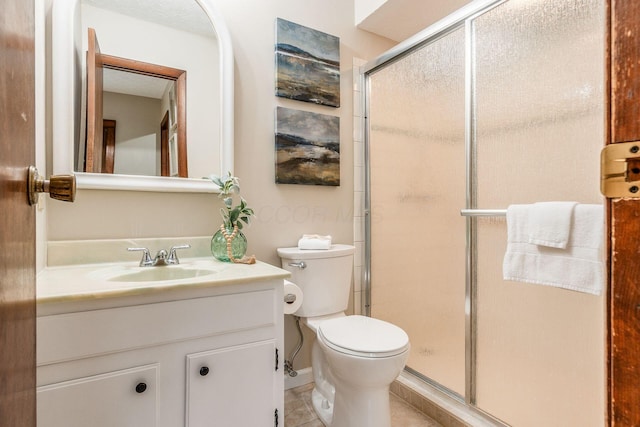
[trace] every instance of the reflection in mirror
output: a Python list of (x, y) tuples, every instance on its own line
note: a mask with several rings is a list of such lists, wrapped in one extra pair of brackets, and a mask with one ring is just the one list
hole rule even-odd
[[(130, 120), (120, 120), (115, 132), (114, 174), (162, 176), (161, 147), (166, 146), (164, 176), (170, 176), (171, 162), (175, 167), (172, 176), (187, 177), (188, 154), (177, 158), (171, 159), (167, 156), (169, 143), (184, 152), (188, 153), (187, 135), (192, 136), (185, 126), (190, 126), (195, 138), (197, 158), (214, 161), (216, 154), (210, 151), (212, 130), (207, 122), (190, 123), (186, 118), (190, 110), (185, 104), (186, 70), (196, 68), (211, 69), (215, 64), (211, 57), (196, 55), (182, 57), (172, 50), (178, 48), (177, 43), (185, 43), (188, 47), (199, 41), (201, 49), (217, 50), (217, 43), (211, 26), (202, 21), (206, 16), (192, 0), (189, 4), (193, 6), (183, 16), (185, 22), (164, 22), (160, 26), (157, 21), (163, 18), (153, 18), (153, 13), (138, 14), (138, 9), (112, 0), (82, 0), (82, 25), (87, 27), (88, 36), (87, 45), (87, 138), (84, 167), (76, 170), (88, 172), (102, 172), (101, 155), (106, 147), (102, 144), (104, 119), (118, 121), (114, 116), (99, 115), (103, 108), (118, 111)], [(167, 108), (157, 113), (158, 117), (152, 117), (143, 106), (155, 103), (150, 100), (114, 96), (114, 92), (108, 93), (101, 87), (92, 85), (91, 78), (99, 72), (91, 69), (92, 63), (101, 64), (104, 69), (111, 69), (175, 80), (178, 84), (179, 115), (184, 119), (178, 124), (170, 114), (166, 135), (168, 139), (162, 143), (160, 126), (164, 116), (169, 110), (168, 93), (160, 94), (157, 101)], [(214, 111), (218, 95), (213, 80), (200, 78), (197, 71), (195, 81), (189, 81), (198, 92), (198, 96), (190, 103), (192, 108)], [(211, 165), (204, 165), (195, 177), (207, 176), (211, 170)], [(138, 136), (125, 142), (119, 137), (123, 134)], [(92, 52), (92, 46), (97, 44), (99, 39), (100, 51)], [(191, 22), (197, 33), (190, 28), (183, 28)], [(104, 84), (113, 84), (107, 78), (105, 73)], [(80, 153), (85, 145), (81, 143), (77, 145)], [(91, 61), (92, 55), (97, 55), (100, 59)], [(127, 148), (118, 151), (119, 146)], [(93, 156), (97, 161), (91, 162)], [(197, 163), (192, 167), (199, 168)]]
[(89, 38), (87, 61), (87, 142), (78, 146), (77, 171), (158, 176), (187, 177), (187, 147), (185, 98), (186, 82), (186, 71), (108, 55), (98, 52), (98, 39), (93, 29), (89, 28), (88, 34)]
[[(151, 156), (154, 160), (144, 163), (135, 161), (141, 168), (137, 170), (119, 168), (119, 156), (128, 152), (108, 143), (102, 145), (98, 169), (103, 173), (77, 172), (78, 188), (162, 191), (216, 191), (212, 182), (200, 179), (213, 173), (222, 175), (233, 170), (233, 60), (230, 36), (223, 20), (210, 0), (55, 0), (52, 7), (52, 77), (56, 84), (52, 87), (53, 121), (53, 174), (84, 170), (85, 143), (90, 117), (86, 116), (86, 53), (88, 46), (87, 33), (89, 26), (95, 29), (100, 38), (100, 48), (104, 56), (123, 58), (185, 71), (189, 78), (185, 98), (185, 138), (170, 135), (172, 124), (172, 108), (166, 109), (167, 116), (156, 120), (168, 132), (165, 154), (157, 155), (157, 149)], [(102, 130), (99, 134), (107, 138), (115, 131), (116, 139), (121, 132), (125, 132), (125, 123), (120, 119), (103, 115)], [(180, 150), (181, 140), (187, 142), (186, 173), (180, 173), (180, 155), (171, 156)], [(107, 99), (113, 95), (104, 92), (104, 109), (109, 110)], [(167, 175), (183, 175), (189, 178), (173, 179)], [(165, 91), (170, 94), (175, 90), (164, 86)], [(112, 158), (113, 172), (109, 170)]]
[[(169, 172), (168, 140), (173, 137), (174, 142), (178, 140), (175, 106), (175, 83), (171, 80), (105, 68), (104, 72), (103, 127), (104, 152), (102, 173), (110, 173), (136, 175), (178, 176), (177, 159), (172, 159), (177, 165)], [(181, 176), (186, 176), (186, 145), (180, 155), (184, 158), (184, 172)], [(112, 123), (113, 135), (110, 135), (107, 123)], [(177, 150), (173, 156), (178, 155)]]

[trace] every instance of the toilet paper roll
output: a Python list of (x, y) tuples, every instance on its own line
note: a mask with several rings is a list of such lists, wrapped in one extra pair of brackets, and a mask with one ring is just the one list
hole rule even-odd
[(301, 289), (295, 284), (287, 280), (284, 280), (284, 299), (283, 304), (284, 306), (283, 310), (284, 314), (293, 314), (299, 309), (302, 304), (303, 298), (303, 294)]

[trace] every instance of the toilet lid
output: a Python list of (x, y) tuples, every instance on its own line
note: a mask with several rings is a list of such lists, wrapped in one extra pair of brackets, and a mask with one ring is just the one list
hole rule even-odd
[(337, 351), (364, 357), (387, 357), (400, 354), (409, 348), (409, 339), (404, 330), (392, 324), (378, 319), (358, 315), (354, 315), (322, 321), (318, 328), (318, 334), (325, 344)]

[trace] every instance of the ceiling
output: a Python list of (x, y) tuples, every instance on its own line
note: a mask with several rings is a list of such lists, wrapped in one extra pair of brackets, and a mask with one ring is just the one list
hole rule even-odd
[(199, 34), (211, 37), (215, 37), (211, 22), (197, 2), (192, 0), (82, 0), (82, 3), (109, 10), (143, 20), (175, 28), (180, 30)]
[(472, 2), (472, 0), (386, 0), (382, 5), (358, 24), (358, 28), (377, 34), (398, 42), (403, 41), (465, 5)]
[(167, 86), (175, 82), (172, 80), (140, 74), (115, 69), (103, 68), (103, 91), (139, 96), (157, 99), (162, 99), (167, 91)]
[[(398, 42), (402, 41), (448, 15), (473, 0), (384, 0), (381, 6), (358, 24), (358, 28), (374, 33)], [(191, 0), (81, 0), (85, 3), (115, 11), (142, 19), (210, 36), (212, 35), (211, 24), (197, 3)]]
[[(135, 18), (180, 30), (210, 37), (215, 37), (211, 21), (197, 2), (193, 0), (81, 0), (81, 3)], [(168, 85), (173, 84), (173, 80), (167, 80), (162, 78), (104, 68), (103, 91), (139, 96), (157, 99), (162, 99)]]

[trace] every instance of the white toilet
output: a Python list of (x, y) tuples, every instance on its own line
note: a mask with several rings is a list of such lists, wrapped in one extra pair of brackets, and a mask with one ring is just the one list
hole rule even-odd
[(292, 273), (291, 281), (301, 288), (304, 296), (302, 305), (294, 314), (301, 317), (304, 324), (316, 333), (317, 338), (312, 350), (312, 367), (315, 385), (312, 395), (314, 409), (324, 425), (334, 427), (390, 427), (389, 386), (405, 366), (410, 346), (407, 334), (400, 328), (385, 321), (358, 315), (346, 316), (344, 312), (348, 304), (355, 248), (348, 245), (332, 245), (329, 250), (302, 250), (296, 247), (277, 249), (278, 254), (282, 260), (282, 267)]

